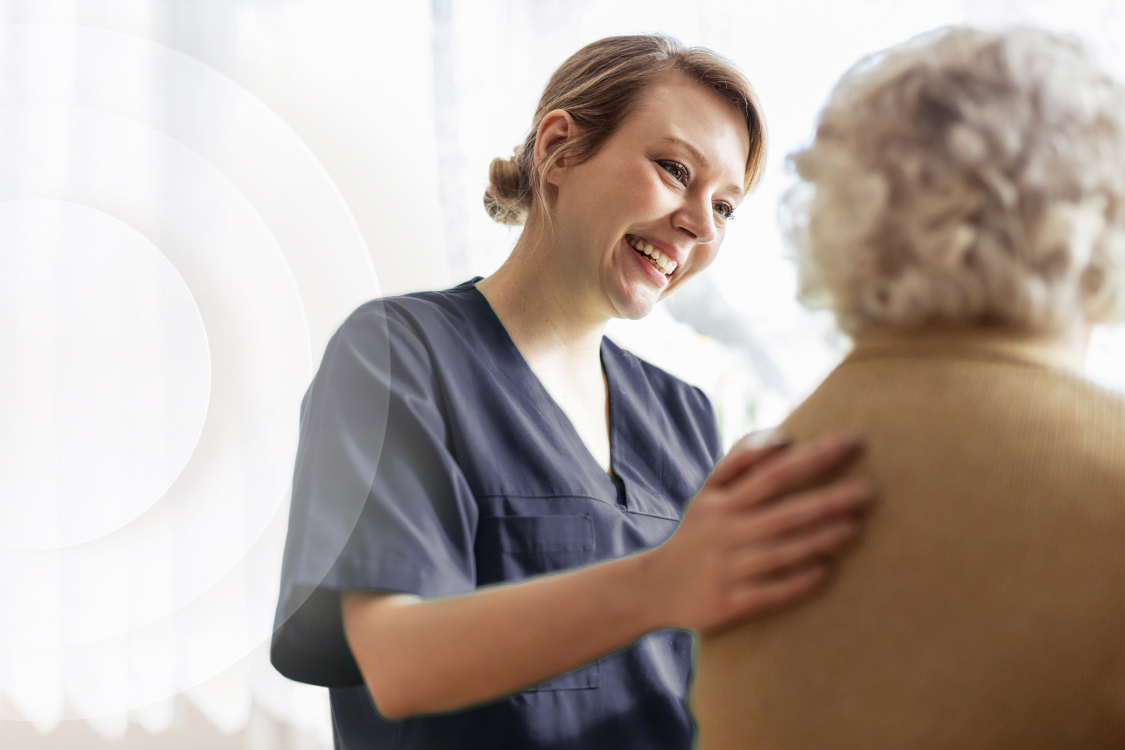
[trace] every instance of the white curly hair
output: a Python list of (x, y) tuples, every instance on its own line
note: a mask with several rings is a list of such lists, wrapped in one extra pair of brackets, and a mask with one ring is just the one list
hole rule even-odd
[(1006, 326), (1036, 333), (1060, 333), (1077, 322), (1109, 322), (1125, 316), (1125, 90), (1099, 67), (1092, 55), (1075, 40), (1026, 27), (994, 31), (948, 26), (864, 59), (842, 77), (821, 113), (813, 143), (789, 158), (801, 180), (782, 200), (782, 217), (800, 269), (802, 300), (810, 306), (831, 308), (843, 330), (854, 335), (874, 325), (918, 327), (929, 324)]

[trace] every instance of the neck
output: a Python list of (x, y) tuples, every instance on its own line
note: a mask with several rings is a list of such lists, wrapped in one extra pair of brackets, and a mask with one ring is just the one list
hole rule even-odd
[(508, 259), (495, 273), (477, 284), (477, 288), (485, 297), (517, 347), (530, 363), (563, 356), (583, 360), (599, 358), (602, 334), (608, 318), (595, 300), (592, 290), (585, 288), (580, 279), (574, 278), (574, 268), (569, 268), (552, 232), (540, 222), (530, 220)]
[(1049, 334), (1037, 334), (1002, 328), (978, 326), (932, 326), (919, 329), (908, 329), (891, 326), (879, 326), (866, 331), (855, 338), (856, 349), (891, 346), (902, 347), (956, 346), (1000, 351), (1081, 374), (1084, 368), (1084, 362), (1091, 329), (1090, 325), (1080, 321), (1065, 330)]

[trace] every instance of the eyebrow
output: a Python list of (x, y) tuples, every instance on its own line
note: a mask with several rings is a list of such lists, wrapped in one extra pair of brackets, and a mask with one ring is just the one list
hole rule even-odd
[[(704, 167), (711, 167), (710, 162), (703, 153), (698, 148), (688, 141), (672, 136), (666, 136), (663, 140), (670, 143), (681, 146), (687, 150), (697, 162), (698, 162)], [(742, 186), (732, 183), (723, 189), (734, 191), (741, 198), (745, 197)]]

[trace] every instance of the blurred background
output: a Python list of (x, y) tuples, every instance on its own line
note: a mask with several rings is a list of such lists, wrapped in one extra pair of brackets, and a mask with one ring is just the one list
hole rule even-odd
[[(717, 408), (727, 445), (747, 431), (773, 426), (823, 378), (848, 349), (826, 314), (805, 312), (795, 301), (795, 275), (776, 226), (777, 199), (790, 183), (784, 156), (810, 139), (817, 110), (837, 77), (860, 57), (941, 24), (1029, 22), (1082, 36), (1119, 77), (1125, 76), (1125, 6), (1117, 0), (742, 0), (113, 0), (0, 0), (0, 748), (329, 748), (333, 740), (325, 690), (288, 682), (267, 664), (301, 399), (332, 331), (355, 306), (375, 296), (444, 288), (497, 268), (519, 235), (489, 221), (480, 204), (489, 162), (522, 141), (542, 87), (555, 67), (586, 42), (617, 33), (660, 32), (715, 49), (742, 67), (761, 95), (771, 134), (768, 177), (741, 209), (713, 268), (641, 322), (612, 322), (608, 334), (628, 349), (706, 390)], [(1125, 390), (1125, 330), (1097, 333), (1088, 360), (1089, 374), (1107, 386)]]

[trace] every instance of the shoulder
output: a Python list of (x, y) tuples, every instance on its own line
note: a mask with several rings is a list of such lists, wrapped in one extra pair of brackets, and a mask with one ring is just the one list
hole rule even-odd
[(329, 340), (312, 383), (310, 394), (328, 387), (332, 391), (364, 389), (377, 381), (385, 387), (409, 382), (430, 389), (435, 372), (455, 365), (462, 356), (467, 339), (472, 339), (472, 297), (464, 289), (468, 284), (444, 291), (419, 293), (374, 299), (359, 306), (344, 321)]
[(356, 347), (371, 351), (387, 351), (442, 352), (462, 342), (477, 325), (480, 316), (471, 281), (448, 290), (420, 292), (374, 299), (361, 305), (352, 312), (338, 328), (329, 346), (326, 356), (342, 345), (349, 348)]
[(412, 332), (416, 335), (421, 336), (461, 324), (472, 317), (474, 302), (471, 281), (448, 290), (419, 292), (375, 299), (361, 305), (347, 318), (341, 327), (342, 332), (362, 331), (372, 326), (394, 327), (395, 332)]

